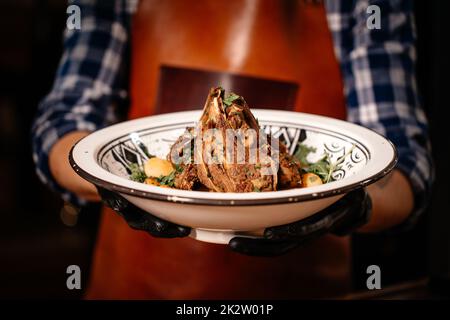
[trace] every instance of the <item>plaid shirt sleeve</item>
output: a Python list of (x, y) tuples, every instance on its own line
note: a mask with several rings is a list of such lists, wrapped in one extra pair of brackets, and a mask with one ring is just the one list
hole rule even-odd
[[(415, 38), (411, 4), (410, 0), (348, 1), (326, 0), (328, 22), (334, 41), (336, 54), (341, 64), (348, 107), (348, 120), (371, 128), (388, 137), (397, 147), (399, 154), (398, 168), (410, 179), (415, 197), (415, 209), (408, 222), (413, 223), (426, 206), (433, 176), (426, 118), (419, 102), (414, 72), (415, 54), (414, 44)], [(107, 115), (116, 92), (115, 81), (128, 38), (130, 16), (137, 1), (113, 0), (107, 1), (73, 1), (81, 7), (82, 19), (82, 30), (68, 31), (65, 36), (65, 51), (60, 64), (52, 91), (42, 102), (32, 129), (34, 158), (38, 174), (43, 181), (62, 194), (64, 199), (80, 204), (80, 200), (58, 186), (52, 177), (48, 167), (48, 152), (56, 141), (66, 133), (77, 130), (95, 130), (109, 123)], [(368, 5), (378, 5), (381, 11), (381, 29), (370, 30), (366, 26)]]
[(81, 30), (66, 30), (64, 37), (64, 50), (51, 91), (40, 104), (32, 128), (32, 136), (33, 158), (36, 164), (37, 174), (43, 182), (62, 195), (63, 199), (78, 205), (85, 203), (57, 184), (50, 172), (48, 162), (49, 152), (57, 140), (69, 132), (80, 130), (87, 131), (94, 131), (106, 125), (114, 120), (112, 107), (115, 96), (120, 95), (116, 82), (128, 38), (129, 13), (132, 9), (129, 2), (116, 0), (106, 1), (82, 0), (69, 2), (80, 7), (81, 17)]
[[(419, 100), (415, 76), (415, 35), (412, 0), (344, 1), (326, 0), (328, 24), (332, 33), (337, 58), (340, 62), (348, 111), (348, 120), (372, 129), (382, 134), (392, 141), (398, 150), (399, 161), (397, 167), (410, 181), (414, 193), (415, 209), (407, 221), (398, 229), (404, 229), (412, 225), (427, 206), (434, 174), (432, 167), (432, 163), (427, 121)], [(366, 11), (371, 4), (380, 7), (381, 29), (371, 29), (367, 28), (367, 19), (370, 14)]]

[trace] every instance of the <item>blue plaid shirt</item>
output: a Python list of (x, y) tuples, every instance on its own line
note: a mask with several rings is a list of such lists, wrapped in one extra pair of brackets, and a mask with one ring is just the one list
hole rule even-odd
[[(420, 103), (416, 86), (415, 71), (415, 33), (411, 0), (347, 1), (329, 0), (325, 2), (329, 27), (333, 37), (335, 54), (339, 60), (344, 81), (348, 120), (372, 129), (389, 138), (397, 147), (399, 158), (397, 169), (403, 172), (410, 180), (415, 196), (415, 209), (407, 223), (412, 224), (426, 206), (433, 177), (432, 164), (426, 117)], [(32, 128), (33, 146), (33, 155), (38, 174), (42, 181), (61, 194), (64, 200), (83, 205), (81, 200), (57, 184), (50, 173), (48, 161), (49, 151), (57, 140), (67, 133), (78, 130), (94, 131), (115, 121), (113, 109), (114, 101), (125, 94), (120, 87), (121, 67), (129, 42), (130, 22), (138, 0), (90, 1), (72, 1), (81, 7), (82, 19), (81, 30), (65, 31), (64, 51), (52, 90), (41, 103)], [(381, 8), (381, 29), (370, 29), (366, 26), (368, 14), (366, 10), (373, 3)]]

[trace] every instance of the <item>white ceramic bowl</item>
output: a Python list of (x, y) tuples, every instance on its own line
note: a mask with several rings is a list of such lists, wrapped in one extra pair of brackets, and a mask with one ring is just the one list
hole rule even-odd
[(92, 183), (118, 193), (140, 208), (166, 220), (193, 228), (191, 236), (199, 240), (217, 243), (226, 243), (236, 234), (257, 234), (267, 227), (289, 223), (308, 217), (333, 203), (349, 191), (369, 185), (389, 173), (395, 166), (397, 159), (396, 151), (392, 143), (377, 133), (366, 128), (343, 121), (315, 115), (285, 111), (252, 109), (263, 129), (284, 141), (290, 152), (294, 152), (299, 142), (316, 148), (316, 152), (309, 155), (308, 160), (313, 162), (327, 152), (333, 161), (344, 155), (354, 145), (353, 151), (346, 158), (340, 169), (333, 173), (335, 181), (315, 187), (269, 192), (235, 193), (220, 193), (162, 188), (132, 181), (127, 167), (131, 163), (142, 163), (146, 158), (146, 152), (165, 159), (171, 145), (188, 126), (193, 126), (200, 117), (200, 111), (179, 112), (147, 117), (118, 124), (97, 131), (84, 138), (75, 145), (70, 154), (70, 162), (75, 171), (82, 177)]

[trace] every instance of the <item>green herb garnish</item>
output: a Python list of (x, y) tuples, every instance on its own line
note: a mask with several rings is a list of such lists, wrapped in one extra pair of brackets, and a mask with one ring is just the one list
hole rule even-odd
[(182, 173), (184, 169), (183, 167), (177, 164), (175, 164), (175, 169), (176, 173)]
[(259, 188), (255, 187), (254, 186), (253, 192), (261, 192), (261, 190)]
[(299, 142), (298, 147), (294, 155), (294, 157), (298, 159), (299, 160), (302, 167), (305, 167), (310, 165), (310, 164), (307, 159), (307, 156), (312, 152), (316, 152), (316, 148), (307, 146), (308, 145), (300, 144)]
[(140, 168), (138, 164), (134, 163), (133, 163), (129, 165), (129, 168), (131, 172), (130, 179), (137, 182), (144, 182), (147, 178), (147, 177), (144, 171)]
[(240, 96), (235, 94), (236, 93), (230, 93), (223, 99), (223, 103), (228, 107), (231, 106), (234, 101), (240, 98)]
[(179, 166), (180, 165), (175, 165), (175, 170), (172, 171), (169, 175), (165, 176), (161, 176), (157, 178), (156, 177), (157, 182), (161, 185), (165, 185), (170, 187), (174, 187), (175, 178), (177, 173), (181, 173), (183, 171), (183, 167)]
[(327, 152), (322, 158), (317, 161), (313, 163), (309, 163), (309, 165), (305, 167), (302, 167), (303, 170), (308, 173), (313, 173), (319, 176), (324, 184), (330, 181), (331, 174), (333, 171), (329, 155)]
[(172, 171), (169, 175), (165, 176), (161, 176), (158, 178), (156, 178), (156, 179), (160, 185), (166, 185), (172, 187), (174, 186), (174, 183), (176, 171)]
[(310, 147), (299, 143), (298, 148), (294, 155), (294, 157), (300, 161), (302, 169), (305, 173), (313, 173), (319, 176), (324, 184), (334, 180), (332, 176), (333, 172), (339, 169), (347, 156), (351, 154), (355, 146), (354, 144), (348, 152), (341, 157), (338, 158), (336, 162), (332, 163), (329, 155), (326, 151), (324, 156), (314, 163), (310, 163), (307, 159), (307, 157), (311, 152), (315, 152), (317, 150), (313, 147)]

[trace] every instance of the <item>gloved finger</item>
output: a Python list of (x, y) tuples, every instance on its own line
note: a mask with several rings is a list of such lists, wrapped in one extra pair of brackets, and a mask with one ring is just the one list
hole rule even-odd
[(191, 229), (188, 227), (180, 226), (159, 218), (137, 207), (119, 195), (113, 192), (103, 188), (97, 187), (100, 195), (104, 203), (115, 211), (124, 218), (130, 227), (137, 230), (145, 231), (156, 237), (169, 238), (182, 237), (189, 236)]
[(140, 229), (139, 226), (144, 226), (146, 222), (145, 221), (145, 216), (146, 212), (139, 208), (133, 205), (127, 200), (118, 194), (104, 188), (97, 186), (98, 191), (103, 203), (115, 211), (125, 219), (129, 225), (136, 229)]
[(128, 201), (114, 192), (99, 186), (96, 186), (96, 187), (101, 198), (103, 203), (104, 204), (108, 207), (112, 208), (115, 211), (119, 212), (128, 206)]
[(151, 234), (152, 236), (162, 238), (170, 238), (185, 237), (189, 235), (192, 230), (188, 227), (181, 226), (170, 223), (154, 221), (147, 221), (144, 223), (137, 223), (139, 224), (134, 223), (130, 224), (130, 227), (137, 230), (145, 231)]
[(283, 225), (270, 227), (265, 230), (264, 235), (265, 238), (275, 240), (286, 240), (286, 239), (307, 241), (324, 234), (329, 231), (335, 222), (344, 214), (340, 208), (344, 208), (339, 205), (337, 205), (332, 208), (329, 207), (309, 217), (295, 222)]
[(229, 247), (235, 252), (246, 255), (253, 256), (264, 256), (262, 257), (278, 256), (286, 253), (292, 250), (298, 246), (298, 243), (291, 241), (286, 240), (282, 241), (272, 240), (257, 238), (235, 237), (229, 241)]
[(343, 222), (351, 219), (354, 215), (359, 214), (362, 206), (367, 194), (363, 189), (358, 189), (347, 194), (339, 200), (321, 211), (307, 218), (288, 224), (267, 228), (264, 234), (266, 238), (275, 240), (288, 239), (300, 241), (309, 241), (328, 232), (337, 228), (341, 225), (344, 226)]
[(138, 208), (131, 204), (129, 204), (126, 209), (122, 210), (120, 213), (124, 218), (127, 222), (131, 228), (148, 232), (153, 236), (163, 238), (167, 238), (184, 237), (189, 235), (191, 230), (189, 227), (180, 226), (159, 218)]
[(297, 222), (287, 225), (272, 227), (266, 229), (264, 233), (264, 237), (270, 240), (286, 240), (306, 242), (323, 235), (328, 232), (333, 222), (332, 216), (326, 216), (320, 220), (306, 223), (302, 222)]

